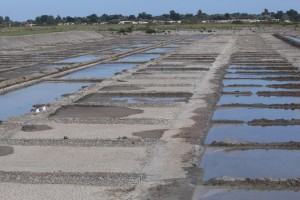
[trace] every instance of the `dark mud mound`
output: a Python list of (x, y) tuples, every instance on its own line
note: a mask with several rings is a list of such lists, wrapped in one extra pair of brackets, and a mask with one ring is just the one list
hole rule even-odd
[(23, 126), (22, 126), (21, 130), (27, 132), (35, 132), (49, 130), (53, 129), (52, 127), (45, 125), (25, 125)]
[(14, 151), (13, 147), (7, 146), (0, 146), (0, 157), (3, 156), (9, 155), (14, 153)]
[(157, 129), (155, 130), (151, 130), (147, 131), (137, 132), (133, 133), (133, 136), (137, 136), (144, 139), (157, 139), (161, 138), (165, 131), (167, 131), (167, 129)]

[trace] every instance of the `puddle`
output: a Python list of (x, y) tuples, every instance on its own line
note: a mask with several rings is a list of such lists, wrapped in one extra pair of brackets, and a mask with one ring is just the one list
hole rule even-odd
[(144, 89), (144, 88), (134, 85), (117, 85), (113, 86), (108, 86), (104, 87), (101, 89), (99, 90), (106, 91), (127, 91), (136, 90), (140, 90)]
[(80, 89), (84, 86), (90, 85), (90, 83), (76, 83), (54, 82), (45, 82), (35, 85), (31, 86), (14, 91), (0, 95), (0, 120), (4, 120), (10, 117), (15, 116), (19, 116), (29, 112), (32, 108), (33, 105), (38, 104), (44, 104), (55, 101), (56, 99), (61, 97), (61, 95), (68, 93), (74, 93)]
[(281, 97), (283, 96), (277, 97), (273, 97), (275, 96), (270, 97), (266, 97), (258, 96), (255, 94), (250, 96), (246, 96), (226, 95), (222, 95), (219, 102), (217, 104), (218, 106), (222, 105), (231, 104), (290, 104), (294, 103), (296, 104), (300, 103), (300, 97)]
[(257, 68), (259, 69), (246, 69), (248, 68), (242, 69), (238, 69), (232, 68), (234, 69), (227, 69), (228, 74), (229, 73), (236, 74), (266, 74), (264, 75), (269, 74), (281, 75), (284, 74), (290, 74), (297, 71), (294, 71), (298, 69), (290, 70), (279, 70), (281, 69), (276, 70), (272, 69), (273, 70), (264, 70), (263, 68), (261, 69)]
[(14, 151), (13, 147), (7, 146), (0, 146), (0, 157), (12, 154), (14, 153)]
[(272, 126), (262, 127), (258, 126), (238, 125), (214, 125), (210, 130), (205, 140), (205, 144), (210, 144), (214, 141), (219, 142), (225, 141), (244, 142), (270, 143), (289, 142), (291, 141), (296, 142), (300, 142), (300, 133), (299, 135), (300, 126), (275, 126), (277, 127)]
[(231, 80), (223, 80), (223, 84), (224, 86), (235, 85), (260, 85), (264, 86), (272, 84), (295, 84), (300, 83), (299, 81), (285, 81), (267, 80), (262, 80), (244, 79), (233, 79)]
[(248, 73), (250, 74), (227, 74), (223, 77), (225, 78), (242, 79), (256, 79), (272, 77), (288, 77), (292, 75), (290, 74), (252, 74)]
[(289, 36), (283, 36), (289, 39), (298, 43), (300, 43), (300, 38)]
[[(255, 94), (260, 91), (277, 91), (275, 92), (280, 91), (300, 91), (300, 90), (295, 90), (291, 90), (287, 88), (278, 88), (262, 87), (224, 87), (223, 90), (223, 92), (234, 92), (238, 91), (243, 92), (250, 92), (254, 94)], [(300, 89), (300, 87), (298, 88), (299, 89)]]
[(83, 119), (104, 118), (121, 118), (131, 116), (129, 115), (139, 114), (143, 113), (143, 110), (120, 107), (113, 107), (93, 106), (68, 106), (58, 109), (52, 116), (52, 117), (59, 118), (76, 118)]
[(167, 53), (172, 52), (176, 50), (175, 48), (156, 48), (154, 49), (150, 49), (152, 50), (145, 51), (145, 53)]
[(151, 44), (133, 44), (135, 45), (131, 45), (131, 47), (147, 47), (153, 45)]
[(300, 178), (300, 172), (299, 168), (300, 162), (300, 151), (296, 150), (227, 150), (229, 151), (221, 150), (207, 150), (204, 155), (200, 167), (204, 169), (204, 180), (206, 181), (213, 178), (218, 178), (226, 176), (230, 177), (241, 178), (241, 177), (254, 179), (257, 178)]
[(147, 62), (153, 59), (155, 59), (161, 57), (161, 55), (155, 54), (133, 54), (133, 55), (122, 58), (116, 61), (119, 62)]
[(113, 77), (116, 73), (121, 72), (124, 70), (127, 70), (132, 68), (136, 66), (133, 64), (101, 64), (95, 66), (69, 74), (59, 78), (68, 78), (75, 79), (86, 78), (84, 79), (93, 78), (108, 78)]
[(167, 44), (169, 45), (165, 45), (164, 47), (168, 47), (175, 48), (181, 47), (183, 45), (177, 44)]
[(73, 63), (86, 62), (95, 60), (103, 58), (103, 56), (89, 55), (83, 55), (85, 56), (80, 56), (66, 59), (58, 61), (57, 63)]
[(300, 192), (290, 191), (274, 191), (252, 190), (247, 190), (225, 189), (214, 189), (206, 190), (202, 189), (204, 190), (197, 191), (197, 196), (194, 196), (193, 200), (280, 200), (284, 199), (293, 200), (298, 200), (300, 195)]
[(111, 51), (114, 53), (119, 53), (129, 51), (134, 49), (131, 48), (116, 48)]
[(272, 66), (274, 67), (268, 66), (250, 66), (234, 65), (236, 66), (229, 67), (227, 70), (227, 72), (232, 72), (234, 73), (239, 71), (243, 71), (249, 73), (249, 72), (256, 73), (266, 72), (270, 73), (271, 72), (278, 73), (282, 71), (287, 72), (297, 71), (298, 69), (297, 67), (289, 66)]
[(299, 71), (295, 70), (276, 70), (278, 71), (270, 70), (267, 71), (263, 70), (242, 70), (230, 69), (229, 71), (228, 69), (229, 74), (244, 75), (278, 75), (276, 76), (283, 75), (290, 75), (299, 74)]
[(300, 119), (300, 110), (292, 110), (278, 109), (258, 108), (220, 108), (215, 111), (213, 116), (213, 120), (236, 120), (251, 121), (255, 119), (266, 119), (270, 120), (281, 119), (289, 120), (296, 119)]
[(43, 67), (44, 68), (48, 70), (59, 69), (64, 67), (67, 65), (51, 65)]
[(187, 93), (185, 94), (175, 94), (153, 93), (149, 93), (129, 94), (119, 94), (115, 93), (117, 94), (94, 94), (88, 95), (79, 100), (78, 102), (85, 103), (91, 103), (95, 102), (102, 103), (109, 103), (113, 102), (116, 103), (120, 102), (125, 103), (130, 103), (149, 102), (153, 103), (170, 102), (187, 102), (189, 99), (191, 95)]
[(268, 70), (273, 70), (278, 73), (282, 70), (298, 70), (298, 68), (292, 66), (280, 67), (263, 66), (252, 66), (236, 65), (232, 65), (230, 66), (229, 66), (228, 70), (245, 70), (249, 71), (260, 72), (261, 70), (266, 71), (266, 70), (270, 71)]
[(137, 71), (140, 72), (161, 72), (165, 71), (169, 73), (174, 72), (188, 72), (186, 73), (195, 72), (195, 73), (198, 72), (209, 71), (209, 68), (197, 68), (193, 67), (195, 68), (181, 67), (149, 67), (151, 68), (141, 69)]

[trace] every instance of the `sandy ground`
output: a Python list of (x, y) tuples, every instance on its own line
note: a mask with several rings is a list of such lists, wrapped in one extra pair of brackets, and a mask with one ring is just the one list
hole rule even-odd
[(53, 45), (59, 43), (77, 43), (85, 40), (92, 39), (100, 39), (104, 37), (103, 35), (93, 31), (71, 31), (69, 32), (58, 33), (40, 34), (35, 35), (17, 36), (4, 36), (0, 37), (0, 41), (1, 45), (0, 48), (1, 50), (19, 48), (17, 49), (24, 48), (32, 48), (36, 45)]
[[(202, 194), (197, 187), (202, 187), (202, 171), (198, 168), (199, 162), (205, 150), (204, 139), (210, 127), (210, 119), (219, 93), (220, 81), (222, 77), (222, 68), (228, 64), (233, 53), (241, 51), (255, 51), (255, 47), (247, 45), (246, 39), (260, 43), (259, 37), (275, 47), (282, 47), (279, 52), (290, 60), (297, 59), (297, 56), (288, 57), (288, 51), (295, 52), (293, 48), (267, 33), (258, 37), (256, 33), (250, 31), (233, 34), (214, 34), (181, 47), (175, 53), (181, 60), (168, 59), (166, 54), (161, 58), (139, 66), (112, 78), (86, 88), (50, 104), (45, 112), (28, 114), (22, 117), (11, 118), (0, 125), (1, 141), (3, 146), (9, 147), (0, 149), (0, 199), (133, 199), (149, 199), (154, 200), (167, 199), (192, 199), (196, 188), (195, 200)], [(158, 103), (153, 102), (113, 105), (109, 103), (105, 106), (100, 103), (75, 102), (87, 95), (94, 93), (104, 94), (108, 93), (149, 93), (153, 92), (168, 93), (191, 93), (192, 95), (187, 102)], [(140, 69), (147, 69), (154, 65), (179, 65), (180, 63), (186, 68), (209, 68), (205, 71), (170, 72), (166, 73), (160, 71), (143, 73)], [(212, 56), (213, 60), (209, 62), (198, 60), (185, 59), (184, 56), (192, 54), (196, 57)], [(25, 125), (41, 125), (47, 129), (22, 129)], [(189, 35), (182, 33), (178, 35), (184, 36)], [(91, 34), (92, 39), (98, 36)]]

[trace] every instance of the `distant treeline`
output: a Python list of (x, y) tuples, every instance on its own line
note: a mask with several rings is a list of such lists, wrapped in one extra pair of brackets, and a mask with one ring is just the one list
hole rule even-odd
[(28, 20), (25, 22), (12, 21), (9, 17), (0, 17), (0, 26), (20, 26), (26, 24), (33, 24), (41, 26), (52, 25), (64, 24), (68, 23), (81, 24), (97, 24), (101, 23), (116, 24), (120, 23), (120, 21), (146, 21), (151, 22), (155, 20), (160, 22), (177, 21), (181, 21), (181, 23), (199, 23), (205, 21), (230, 20), (238, 21), (247, 19), (251, 20), (255, 20), (287, 22), (287, 21), (294, 22), (300, 22), (300, 14), (295, 10), (291, 9), (286, 12), (281, 11), (273, 12), (269, 12), (267, 8), (260, 14), (236, 13), (214, 14), (210, 15), (205, 13), (200, 10), (195, 14), (182, 14), (178, 13), (173, 10), (166, 14), (156, 16), (143, 12), (137, 15), (133, 15), (125, 16), (120, 14), (118, 15), (110, 15), (104, 14), (100, 16), (94, 14), (84, 17), (73, 17), (69, 16), (65, 17), (48, 15), (37, 16), (34, 20)]

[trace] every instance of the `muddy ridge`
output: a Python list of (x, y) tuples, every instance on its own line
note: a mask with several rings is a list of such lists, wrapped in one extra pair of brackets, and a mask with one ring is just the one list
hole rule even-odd
[(300, 88), (300, 84), (273, 84), (271, 85), (267, 85), (267, 87), (272, 88), (279, 88), (294, 89), (299, 89)]
[(210, 146), (215, 147), (223, 147), (230, 148), (247, 150), (250, 149), (280, 149), (299, 150), (300, 148), (300, 143), (298, 142), (290, 142), (272, 143), (265, 143), (247, 142), (241, 142), (229, 141), (225, 141), (219, 142), (213, 141), (210, 145)]
[(296, 91), (261, 91), (257, 92), (257, 95), (260, 96), (268, 97), (273, 96), (281, 96), (285, 97), (283, 96), (290, 97), (298, 97), (300, 96), (300, 92)]
[(293, 104), (295, 103), (289, 104), (241, 104), (238, 103), (234, 104), (224, 104), (218, 107), (244, 107), (261, 108), (278, 109), (288, 109), (292, 110), (296, 109), (300, 109), (300, 104)]
[(232, 186), (234, 187), (239, 186), (237, 187), (244, 186), (249, 186), (266, 188), (270, 188), (279, 190), (286, 189), (291, 189), (296, 191), (300, 191), (296, 188), (299, 188), (300, 184), (300, 179), (294, 178), (296, 179), (281, 179), (265, 178), (257, 179), (243, 178), (239, 178), (223, 177), (225, 178), (215, 179), (211, 179), (206, 182), (205, 181), (205, 185), (210, 186)]

